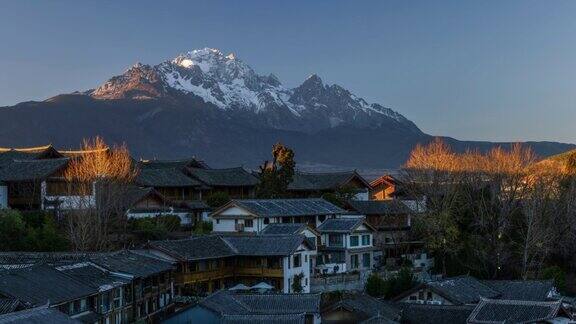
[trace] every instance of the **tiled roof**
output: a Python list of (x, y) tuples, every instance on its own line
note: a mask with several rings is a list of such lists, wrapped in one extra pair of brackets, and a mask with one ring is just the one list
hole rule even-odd
[(356, 171), (346, 171), (344, 172), (320, 173), (316, 173), (294, 172), (293, 180), (289, 185), (287, 189), (297, 191), (310, 190), (314, 191), (333, 190), (345, 185), (351, 180), (356, 177), (365, 183), (366, 187), (370, 187), (366, 180), (361, 177)]
[(346, 233), (352, 231), (359, 226), (364, 222), (364, 218), (339, 218), (335, 219), (328, 219), (321, 224), (321, 225), (317, 227), (317, 231), (321, 233), (326, 232), (335, 232)]
[(196, 260), (227, 257), (235, 255), (236, 251), (218, 235), (200, 235), (185, 239), (175, 240), (154, 241), (150, 242), (150, 246), (160, 250), (178, 259), (190, 260)]
[(468, 319), (468, 323), (540, 323), (554, 319), (558, 314), (561, 308), (561, 301), (547, 302), (523, 301), (499, 300), (482, 299), (470, 315)]
[(31, 306), (37, 306), (44, 305), (49, 302), (52, 304), (57, 304), (85, 297), (97, 293), (97, 290), (55, 269), (45, 265), (37, 265), (28, 267), (0, 271), (0, 293), (20, 300)]
[(125, 278), (114, 275), (107, 271), (105, 271), (88, 262), (82, 262), (59, 267), (56, 269), (76, 279), (101, 291), (111, 289), (115, 287), (121, 286), (130, 282), (130, 280)]
[(270, 315), (252, 314), (247, 315), (224, 315), (221, 319), (221, 323), (228, 324), (267, 324), (271, 323), (278, 324), (305, 324), (305, 314), (281, 314)]
[(11, 162), (0, 165), (0, 181), (5, 181), (7, 182), (14, 181), (39, 180), (48, 177), (67, 165), (69, 159), (65, 158), (60, 158), (56, 159), (25, 160), (12, 160)]
[(204, 168), (209, 168), (203, 161), (198, 160), (194, 158), (187, 158), (189, 159), (173, 160), (151, 160), (137, 161), (140, 168), (152, 169), (173, 168), (182, 170), (185, 168), (190, 167), (197, 168), (195, 167)]
[(307, 242), (305, 237), (301, 235), (248, 236), (228, 236), (211, 234), (195, 236), (186, 239), (174, 240), (156, 241), (150, 242), (150, 246), (163, 252), (175, 258), (188, 261), (236, 256), (282, 256), (289, 255), (295, 251), (302, 243)]
[(236, 205), (245, 209), (260, 217), (298, 216), (330, 215), (333, 214), (344, 214), (346, 211), (321, 198), (310, 198), (308, 199), (255, 199), (233, 200), (222, 208), (221, 210), (231, 205)]
[(471, 276), (458, 276), (460, 277), (447, 278), (439, 281), (429, 282), (427, 285), (454, 303), (469, 304), (477, 303), (481, 297), (488, 298), (497, 298), (500, 294), (499, 292), (488, 286)]
[(534, 301), (544, 301), (548, 300), (550, 292), (554, 290), (554, 284), (553, 280), (482, 280), (481, 282), (489, 286), (500, 293), (499, 299)]
[(57, 324), (80, 324), (81, 322), (75, 319), (70, 318), (65, 314), (53, 308), (41, 307), (30, 309), (12, 313), (0, 315), (0, 323), (5, 324), (44, 324), (48, 323)]
[(254, 186), (258, 184), (258, 179), (253, 175), (240, 166), (236, 168), (218, 169), (190, 168), (186, 169), (193, 177), (209, 186)]
[(222, 290), (211, 295), (200, 301), (200, 305), (210, 309), (221, 315), (234, 315), (265, 314), (269, 315), (278, 314), (286, 314), (319, 313), (320, 305), (320, 294), (276, 294), (272, 293), (256, 294), (234, 293), (226, 290)]
[(333, 309), (344, 308), (354, 313), (358, 321), (362, 321), (363, 324), (366, 321), (370, 321), (370, 323), (379, 323), (381, 322), (388, 323), (396, 321), (400, 318), (400, 309), (391, 303), (381, 301), (366, 294), (355, 294), (347, 296), (342, 300), (337, 302), (329, 307), (329, 309)]
[(223, 236), (222, 238), (237, 251), (237, 255), (274, 256), (284, 256), (292, 254), (302, 244), (307, 241), (303, 235), (276, 235), (274, 236)]
[(447, 324), (465, 324), (469, 316), (473, 310), (475, 306), (461, 305), (432, 305), (405, 303), (400, 303), (396, 304), (402, 309), (402, 323), (411, 324), (436, 324), (440, 323)]
[(9, 313), (16, 311), (19, 307), (23, 307), (22, 303), (18, 299), (14, 298), (0, 298), (0, 314), (4, 314)]
[(286, 235), (291, 234), (298, 234), (308, 226), (303, 223), (273, 223), (267, 225), (261, 232), (261, 234), (266, 235), (277, 235), (282, 234)]
[(138, 185), (153, 187), (196, 187), (203, 186), (201, 182), (186, 175), (181, 169), (175, 168), (141, 168), (139, 171), (135, 181)]
[(142, 255), (129, 251), (118, 251), (120, 252), (104, 253), (91, 256), (90, 260), (96, 264), (110, 271), (119, 272), (130, 274), (136, 277), (145, 277), (173, 269), (173, 265), (171, 263), (154, 258)]
[(403, 214), (407, 214), (411, 212), (411, 211), (403, 202), (396, 200), (363, 201), (359, 200), (350, 200), (347, 204), (355, 211), (361, 214), (368, 215), (380, 215)]

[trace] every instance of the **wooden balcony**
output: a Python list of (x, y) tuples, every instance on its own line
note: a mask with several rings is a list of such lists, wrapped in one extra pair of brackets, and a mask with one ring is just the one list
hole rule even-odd
[(240, 276), (252, 276), (273, 277), (277, 277), (282, 278), (283, 276), (283, 270), (280, 268), (264, 268), (260, 267), (258, 268), (238, 267), (240, 268), (235, 269), (235, 275)]
[(185, 273), (180, 273), (176, 275), (176, 282), (180, 284), (185, 284), (206, 281), (220, 279), (237, 276), (271, 277), (282, 278), (283, 276), (283, 271), (281, 268), (243, 267), (226, 267), (218, 269)]

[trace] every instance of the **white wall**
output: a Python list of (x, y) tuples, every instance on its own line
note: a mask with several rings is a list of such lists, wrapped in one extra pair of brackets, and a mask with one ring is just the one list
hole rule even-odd
[[(54, 201), (59, 200), (60, 202), (59, 208), (62, 210), (85, 209), (92, 208), (96, 207), (95, 183), (92, 189), (93, 194), (88, 196), (48, 196), (46, 193), (46, 183), (44, 180), (41, 184), (41, 199), (42, 209), (48, 209), (44, 204), (44, 200)], [(51, 205), (50, 208), (54, 208)]]
[(0, 209), (7, 208), (8, 208), (8, 191), (7, 186), (3, 185), (0, 185)]
[(129, 210), (126, 212), (127, 218), (133, 218), (137, 219), (142, 218), (151, 218), (166, 215), (175, 215), (179, 217), (181, 225), (188, 225), (192, 224), (192, 220), (190, 214), (185, 212), (174, 212), (174, 208), (169, 208), (171, 209), (164, 212), (148, 212), (150, 213), (142, 212), (138, 212), (136, 213)]
[[(291, 293), (292, 291), (291, 286), (295, 276), (301, 273), (303, 274), (301, 284), (303, 288), (303, 293), (310, 293), (310, 286), (311, 268), (310, 264), (312, 256), (311, 251), (307, 249), (303, 244), (295, 253), (287, 257), (283, 258), (284, 287), (283, 293)], [(293, 267), (293, 261), (294, 255), (298, 254), (302, 255), (301, 256), (301, 267)]]

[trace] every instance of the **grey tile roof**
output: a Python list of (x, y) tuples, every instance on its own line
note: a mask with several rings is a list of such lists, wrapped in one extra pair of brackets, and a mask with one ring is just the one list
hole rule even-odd
[(342, 300), (337, 302), (329, 307), (329, 309), (334, 309), (343, 308), (355, 313), (357, 320), (362, 321), (368, 321), (371, 323), (389, 323), (399, 320), (401, 313), (399, 308), (393, 304), (388, 302), (384, 302), (365, 294), (356, 294), (347, 296)]
[(154, 241), (150, 242), (150, 246), (166, 253), (178, 259), (191, 261), (196, 260), (227, 257), (235, 255), (236, 251), (218, 235), (198, 235), (190, 238), (175, 240)]
[(46, 265), (37, 265), (23, 268), (4, 270), (0, 271), (0, 293), (20, 300), (31, 306), (38, 306), (48, 304), (57, 304), (89, 296), (97, 293), (97, 290), (57, 270)]
[(234, 204), (246, 209), (260, 217), (298, 216), (330, 215), (333, 214), (344, 214), (346, 211), (321, 198), (310, 198), (308, 199), (253, 199), (233, 200), (227, 205)]
[(343, 233), (347, 233), (352, 231), (359, 226), (364, 222), (364, 218), (339, 218), (335, 219), (328, 219), (321, 224), (321, 225), (317, 227), (317, 231), (321, 233), (334, 232)]
[(22, 305), (21, 301), (15, 298), (0, 298), (0, 314), (4, 314), (13, 312), (17, 310), (19, 308), (23, 308), (24, 305)]
[(368, 215), (386, 215), (403, 214), (407, 214), (411, 212), (411, 211), (405, 204), (400, 201), (396, 200), (365, 201), (355, 200), (351, 200), (347, 202), (351, 209), (361, 214)]
[(545, 301), (549, 299), (550, 292), (554, 290), (554, 284), (553, 280), (482, 280), (481, 282), (489, 286), (500, 293), (499, 299), (535, 301)]
[(189, 159), (171, 160), (152, 160), (138, 161), (139, 168), (144, 169), (158, 169), (167, 168), (171, 169), (174, 168), (182, 170), (188, 167), (209, 168), (203, 161), (198, 160), (194, 158), (187, 158)]
[(100, 291), (107, 290), (127, 284), (131, 281), (127, 278), (114, 275), (108, 271), (104, 271), (93, 264), (89, 262), (83, 262), (81, 263), (76, 263), (64, 266), (57, 267), (58, 270)]
[(303, 235), (245, 236), (230, 236), (209, 234), (211, 235), (200, 235), (185, 239), (175, 240), (153, 241), (149, 243), (150, 247), (161, 251), (177, 259), (190, 261), (197, 260), (218, 258), (236, 256), (282, 256), (289, 255), (295, 251), (300, 245), (307, 241)]
[(266, 314), (270, 315), (277, 314), (303, 314), (301, 313), (315, 314), (319, 313), (320, 305), (320, 294), (274, 294), (270, 293), (256, 294), (235, 293), (230, 291), (222, 290), (211, 295), (200, 301), (200, 305), (210, 309), (221, 315), (243, 315)]
[(181, 169), (175, 168), (144, 168), (140, 169), (134, 183), (142, 186), (153, 187), (199, 187), (203, 185), (201, 182), (186, 175)]
[(402, 309), (402, 323), (411, 324), (436, 324), (440, 323), (447, 324), (465, 324), (469, 316), (473, 310), (475, 306), (463, 305), (428, 305), (405, 303), (400, 303), (396, 304)]
[(221, 319), (221, 323), (230, 324), (267, 324), (271, 323), (280, 324), (305, 324), (305, 314), (284, 314), (266, 315), (257, 314), (253, 315), (224, 315)]
[(437, 292), (454, 303), (467, 304), (473, 304), (478, 302), (481, 297), (488, 298), (496, 298), (501, 294), (489, 286), (470, 276), (460, 276), (458, 277), (448, 278), (441, 280), (427, 283), (428, 286), (432, 288)]
[(191, 168), (187, 169), (191, 176), (209, 186), (256, 186), (260, 180), (240, 166), (235, 168), (219, 169)]
[(25, 160), (14, 160), (11, 162), (0, 165), (0, 181), (4, 181), (8, 182), (13, 181), (17, 181), (36, 180), (43, 179), (53, 174), (67, 165), (69, 159), (65, 158), (60, 158), (56, 159)]
[(547, 302), (523, 301), (499, 300), (482, 299), (468, 318), (468, 323), (538, 323), (550, 320), (556, 317), (561, 308), (561, 301)]
[(17, 324), (77, 324), (81, 323), (79, 320), (73, 319), (53, 308), (41, 307), (30, 309), (8, 314), (0, 315), (0, 324), (6, 324), (10, 323)]
[(351, 180), (356, 177), (361, 181), (365, 183), (366, 187), (370, 187), (366, 180), (361, 177), (357, 172), (353, 171), (344, 171), (346, 172), (316, 173), (295, 172), (293, 180), (288, 187), (289, 190), (300, 191), (312, 191), (333, 190), (345, 185)]
[(293, 234), (298, 234), (308, 226), (303, 223), (273, 223), (267, 225), (261, 232), (262, 235), (277, 235), (282, 234), (286, 235)]
[(145, 277), (159, 273), (171, 270), (175, 267), (169, 262), (146, 256), (129, 251), (118, 251), (120, 252), (104, 253), (90, 256), (90, 260), (96, 264), (110, 271), (119, 272), (130, 274), (136, 277)]
[(303, 235), (277, 235), (273, 236), (223, 236), (222, 238), (237, 251), (236, 255), (272, 256), (284, 256), (289, 255), (296, 251), (300, 245), (307, 241)]

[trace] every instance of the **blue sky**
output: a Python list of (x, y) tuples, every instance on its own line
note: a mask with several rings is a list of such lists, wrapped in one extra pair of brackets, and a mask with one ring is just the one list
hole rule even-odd
[(377, 102), (401, 112), (428, 133), (477, 140), (551, 140), (576, 143), (573, 123), (576, 117), (576, 1), (487, 1), (336, 1), (215, 1), (21, 1), (0, 1), (0, 107), (28, 100), (42, 100), (57, 94), (92, 88), (137, 62), (155, 64), (194, 48), (211, 47), (234, 53), (262, 74), (273, 72), (288, 86), (299, 85), (310, 73), (318, 73), (326, 83), (338, 83), (371, 102)]

